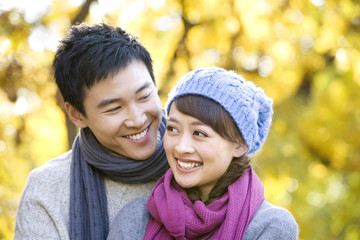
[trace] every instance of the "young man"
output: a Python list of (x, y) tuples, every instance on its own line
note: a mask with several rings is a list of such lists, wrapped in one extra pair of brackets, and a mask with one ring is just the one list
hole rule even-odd
[(154, 186), (154, 181), (165, 172), (168, 167), (162, 144), (162, 139), (165, 128), (165, 119), (162, 115), (161, 103), (157, 93), (150, 54), (135, 38), (121, 29), (103, 24), (94, 25), (82, 24), (71, 27), (67, 35), (62, 41), (56, 53), (53, 64), (56, 82), (64, 99), (66, 111), (70, 118), (81, 130), (74, 142), (72, 150), (48, 162), (30, 173), (18, 209), (16, 218), (15, 239), (106, 239), (113, 218), (123, 205), (135, 198), (148, 195)]

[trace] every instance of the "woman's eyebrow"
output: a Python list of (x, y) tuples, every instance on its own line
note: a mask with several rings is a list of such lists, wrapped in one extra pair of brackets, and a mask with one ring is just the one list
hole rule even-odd
[(179, 123), (179, 121), (172, 117), (168, 117), (167, 121), (171, 121), (177, 123)]
[[(191, 125), (196, 126), (209, 126), (207, 125), (202, 122), (198, 120), (191, 122)], [(179, 123), (179, 122), (176, 118), (170, 117), (166, 120), (168, 121), (175, 122), (175, 123)]]

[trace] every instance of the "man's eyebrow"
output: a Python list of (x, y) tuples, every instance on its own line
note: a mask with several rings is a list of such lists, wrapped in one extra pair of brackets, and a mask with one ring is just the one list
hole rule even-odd
[(147, 88), (152, 84), (149, 82), (147, 82), (143, 84), (140, 88), (136, 90), (135, 94), (139, 93), (140, 92), (146, 88)]
[[(112, 99), (105, 99), (100, 102), (97, 106), (98, 108), (102, 108), (112, 103), (117, 102), (122, 100), (122, 98), (116, 98)], [(143, 90), (149, 87), (152, 84), (149, 82), (147, 82), (143, 84), (140, 88), (135, 91), (135, 94), (137, 94)]]
[(105, 99), (100, 102), (97, 106), (97, 108), (102, 108), (112, 103), (116, 102), (121, 101), (121, 98), (116, 98), (112, 99)]

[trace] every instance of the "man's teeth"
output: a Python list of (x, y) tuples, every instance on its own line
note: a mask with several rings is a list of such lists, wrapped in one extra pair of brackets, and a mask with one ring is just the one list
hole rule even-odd
[(134, 140), (138, 140), (144, 137), (146, 134), (148, 130), (148, 128), (147, 128), (142, 132), (138, 134), (125, 136), (128, 138)]
[(201, 165), (201, 163), (193, 162), (183, 162), (179, 160), (178, 159), (178, 163), (181, 168), (187, 169), (191, 169), (197, 167)]

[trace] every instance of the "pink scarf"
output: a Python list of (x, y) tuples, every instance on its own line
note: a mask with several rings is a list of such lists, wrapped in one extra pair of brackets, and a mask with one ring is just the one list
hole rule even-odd
[(197, 201), (193, 204), (189, 199), (185, 191), (175, 182), (171, 169), (158, 181), (147, 203), (147, 207), (152, 217), (148, 223), (144, 239), (146, 240), (155, 239), (159, 240), (164, 239), (177, 239), (181, 240), (192, 239), (207, 239), (210, 237), (213, 239), (242, 239), (247, 226), (253, 217), (258, 207), (264, 200), (264, 188), (258, 177), (252, 167), (241, 176), (241, 177), (228, 187), (228, 191), (221, 199), (217, 200), (206, 206), (201, 201)]

